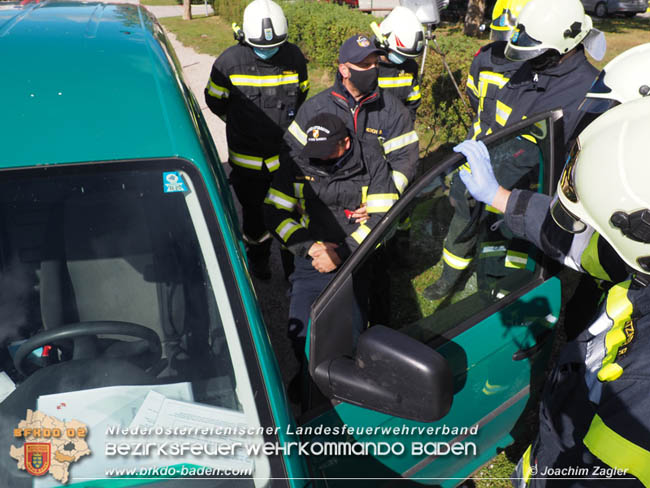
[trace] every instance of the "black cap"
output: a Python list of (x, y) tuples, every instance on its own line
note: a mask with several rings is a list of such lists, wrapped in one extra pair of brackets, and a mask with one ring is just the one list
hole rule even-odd
[(385, 54), (385, 51), (376, 47), (374, 43), (364, 35), (354, 35), (346, 40), (341, 46), (339, 52), (339, 63), (344, 63), (349, 62), (355, 64), (360, 62), (373, 53), (381, 54)]
[(327, 159), (335, 150), (339, 142), (349, 135), (348, 129), (346, 128), (345, 124), (338, 116), (328, 113), (322, 113), (309, 120), (307, 124), (307, 142), (302, 151), (301, 156), (306, 158), (323, 159)]

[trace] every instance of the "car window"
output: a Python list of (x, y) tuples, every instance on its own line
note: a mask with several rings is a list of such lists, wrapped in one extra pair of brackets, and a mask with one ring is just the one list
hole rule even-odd
[[(76, 399), (83, 402), (79, 420), (89, 422), (92, 458), (75, 464), (73, 475), (79, 478), (106, 478), (105, 468), (117, 460), (102, 456), (111, 428), (147, 427), (160, 434), (159, 428), (191, 427), (212, 429), (199, 434), (186, 433), (176, 440), (263, 443), (255, 397), (217, 254), (220, 244), (213, 241), (207, 220), (215, 216), (200, 205), (204, 186), (173, 162), (161, 164), (115, 163), (5, 172), (0, 182), (0, 308), (3, 319), (0, 328), (0, 368), (16, 385), (16, 390), (0, 405), (23, 419), (28, 409), (69, 416), (73, 410), (56, 411), (63, 403), (70, 410)], [(239, 477), (253, 478), (255, 486), (265, 486), (271, 473), (266, 456), (250, 456), (240, 448), (228, 456), (214, 457), (175, 456), (164, 460), (153, 458), (132, 462), (133, 466), (192, 464), (230, 470)], [(25, 341), (68, 328), (85, 334), (42, 343), (17, 366), (18, 351)], [(111, 329), (117, 324), (131, 324), (150, 333), (161, 346), (158, 352), (137, 334)]]
[[(411, 202), (398, 217), (393, 215), (393, 226), (385, 232), (380, 244), (355, 275), (370, 280), (369, 324), (383, 324), (399, 330), (427, 344), (443, 336), (448, 336), (455, 326), (534, 281), (540, 269), (540, 253), (530, 244), (515, 237), (506, 225), (502, 214), (492, 207), (483, 205), (470, 198), (458, 175), (456, 168), (409, 197)], [(504, 187), (545, 191), (544, 161), (549, 158), (551, 144), (545, 120), (488, 145), (496, 176)], [(439, 279), (450, 278), (448, 290), (433, 299), (427, 292)]]

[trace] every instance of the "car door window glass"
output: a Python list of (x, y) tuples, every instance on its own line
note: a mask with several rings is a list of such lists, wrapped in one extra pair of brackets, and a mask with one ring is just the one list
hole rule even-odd
[[(533, 281), (540, 267), (541, 255), (532, 245), (514, 236), (504, 222), (504, 216), (494, 208), (479, 203), (470, 198), (456, 171), (435, 180), (415, 196), (399, 218), (393, 219), (393, 228), (386, 232), (380, 244), (357, 275), (370, 275), (371, 293), (369, 309), (370, 323), (380, 323), (400, 330), (426, 343), (448, 333), (452, 328)], [(543, 120), (488, 146), (497, 180), (507, 189), (520, 188), (536, 191), (544, 191), (544, 163), (551, 153), (547, 122)], [(443, 275), (445, 267), (451, 268), (455, 279), (450, 290), (438, 299), (428, 299), (425, 291)]]

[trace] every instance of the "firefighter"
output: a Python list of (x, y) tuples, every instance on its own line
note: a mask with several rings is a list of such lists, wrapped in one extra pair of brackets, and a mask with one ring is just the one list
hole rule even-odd
[[(418, 137), (414, 129), (413, 121), (407, 109), (391, 93), (378, 90), (378, 58), (384, 52), (375, 47), (367, 37), (362, 35), (353, 35), (340, 46), (338, 69), (334, 85), (308, 100), (301, 108), (285, 134), (285, 140), (289, 148), (292, 159), (301, 158), (300, 154), (307, 141), (307, 123), (315, 114), (324, 113), (335, 114), (344, 121), (350, 133), (361, 141), (379, 141), (383, 150), (397, 190), (401, 194), (415, 175), (419, 152)], [(358, 221), (366, 216), (355, 217)]]
[(418, 64), (415, 59), (423, 53), (425, 42), (425, 34), (422, 26), (414, 12), (402, 5), (394, 8), (378, 27), (382, 38), (375, 39), (376, 45), (386, 51), (386, 56), (380, 56), (378, 84), (382, 90), (388, 91), (402, 102), (408, 109), (414, 121), (416, 117), (416, 113), (421, 101), (418, 71)]
[(618, 55), (605, 66), (588, 93), (580, 108), (584, 115), (580, 124), (584, 128), (600, 114), (617, 105), (650, 95), (650, 43), (645, 43), (632, 48)]
[[(288, 333), (298, 360), (303, 364), (305, 339), (311, 305), (334, 276), (335, 271), (360, 244), (383, 215), (397, 201), (398, 196), (378, 139), (359, 140), (347, 127), (345, 122), (335, 114), (324, 112), (314, 116), (305, 123), (305, 143), (297, 159), (282, 158), (280, 168), (275, 174), (265, 201), (265, 218), (267, 226), (275, 236), (294, 256), (295, 270), (290, 277), (291, 293)], [(359, 223), (352, 217), (354, 210), (366, 205), (367, 219)], [(290, 383), (289, 390), (294, 401), (301, 372)]]
[[(280, 6), (270, 0), (254, 0), (244, 9), (243, 30), (233, 24), (238, 44), (225, 50), (214, 63), (205, 93), (206, 102), (211, 111), (225, 120), (230, 164), (232, 169), (230, 180), (237, 197), (242, 206), (243, 232), (250, 269), (253, 275), (261, 279), (270, 279), (269, 255), (272, 239), (264, 224), (262, 207), (273, 173), (278, 170), (282, 136), (306, 98), (309, 87), (306, 61), (300, 49), (287, 41), (287, 21)], [(290, 270), (290, 255), (285, 251), (282, 255), (286, 275)]]
[(569, 156), (555, 196), (551, 197), (525, 190), (507, 190), (498, 184), (493, 172), (489, 154), (482, 142), (466, 141), (454, 150), (466, 155), (471, 172), (461, 170), (460, 175), (473, 197), (504, 211), (506, 223), (515, 233), (531, 241), (554, 259), (585, 272), (584, 264), (592, 260), (590, 248), (600, 248), (602, 272), (616, 282), (593, 318), (590, 326), (564, 348), (544, 388), (539, 414), (539, 433), (520, 461), (513, 476), (513, 485), (519, 487), (560, 486), (570, 488), (607, 485), (637, 487), (650, 486), (650, 417), (647, 412), (650, 401), (650, 248), (650, 190), (647, 184), (646, 141), (650, 125), (650, 99), (641, 99), (613, 108), (594, 121), (578, 138)]
[[(475, 88), (479, 98), (477, 115), (468, 137), (475, 139), (489, 134), (503, 127), (539, 113), (559, 107), (564, 111), (564, 142), (567, 147), (582, 115), (578, 108), (599, 72), (589, 63), (584, 52), (586, 46), (596, 60), (604, 56), (604, 36), (592, 27), (592, 22), (579, 0), (531, 0), (523, 8), (517, 22), (517, 31), (512, 34), (504, 48), (505, 58), (522, 63), (515, 71), (495, 72), (481, 71)], [(470, 206), (464, 187), (456, 175), (452, 178), (450, 196), (455, 208), (443, 251), (443, 267), (441, 277), (422, 292), (427, 299), (435, 300), (447, 296), (472, 262), (483, 206)], [(501, 184), (510, 188), (538, 166), (539, 150), (535, 142), (537, 137), (543, 137), (544, 130), (540, 128), (539, 134), (528, 134), (512, 142), (511, 147), (502, 149), (500, 157), (493, 157), (495, 172)], [(509, 249), (501, 259), (500, 270), (494, 270), (494, 263), (488, 263), (489, 273), (496, 277), (511, 267), (516, 268), (523, 261), (517, 249)], [(502, 218), (489, 205), (487, 209), (494, 221)]]

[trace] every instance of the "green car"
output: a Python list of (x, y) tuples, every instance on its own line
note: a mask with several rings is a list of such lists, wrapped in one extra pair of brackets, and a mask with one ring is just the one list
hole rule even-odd
[[(480, 221), (480, 245), (469, 271), (450, 296), (431, 303), (420, 293), (440, 275), (442, 246), (451, 213), (448, 192), (440, 182), (464, 161), (452, 155), (417, 181), (344, 265), (313, 307), (308, 346), (310, 385), (302, 416), (294, 418), (249, 275), (227, 178), (198, 105), (183, 80), (181, 69), (163, 30), (147, 10), (136, 5), (47, 1), (0, 7), (0, 103), (3, 119), (0, 138), (0, 487), (116, 487), (144, 485), (177, 487), (193, 486), (335, 486), (343, 479), (378, 487), (383, 479), (404, 477), (423, 485), (454, 487), (521, 434), (526, 404), (532, 403), (547, 361), (560, 308), (560, 283), (537, 250), (516, 240), (494, 214)], [(551, 112), (524, 121), (486, 139), (494, 158), (526, 143), (536, 156), (520, 186), (551, 192), (561, 151), (561, 112)], [(381, 290), (382, 306), (371, 300), (372, 324), (357, 337), (350, 331), (368, 324), (353, 311), (366, 308), (356, 286), (377, 271), (379, 261), (387, 265), (375, 282)], [(409, 252), (390, 258), (392, 235), (407, 215), (412, 223)]]

